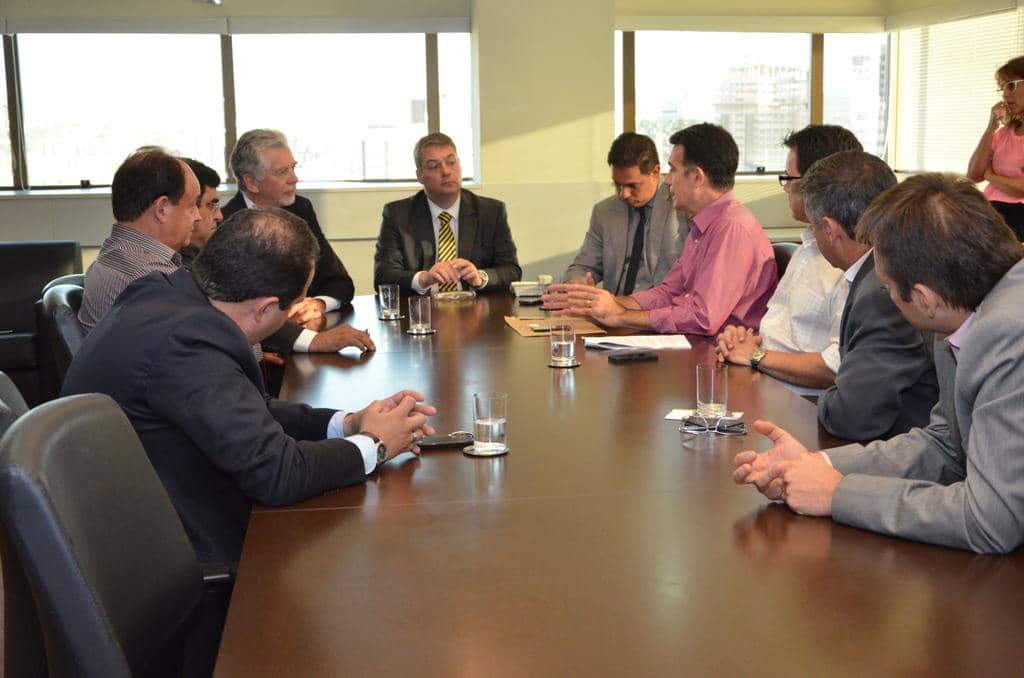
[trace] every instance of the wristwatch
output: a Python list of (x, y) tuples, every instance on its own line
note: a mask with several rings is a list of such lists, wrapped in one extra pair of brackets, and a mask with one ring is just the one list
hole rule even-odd
[(360, 431), (358, 435), (364, 435), (372, 439), (376, 447), (377, 459), (377, 465), (384, 463), (388, 459), (388, 454), (386, 446), (382, 441), (382, 440), (372, 433), (367, 431)]
[(478, 272), (481, 278), (481, 282), (480, 285), (476, 286), (475, 289), (481, 289), (487, 286), (489, 282), (489, 276), (485, 270), (479, 269), (478, 268)]
[(766, 354), (766, 350), (763, 346), (759, 346), (750, 354), (749, 362), (752, 369), (759, 370), (759, 365)]

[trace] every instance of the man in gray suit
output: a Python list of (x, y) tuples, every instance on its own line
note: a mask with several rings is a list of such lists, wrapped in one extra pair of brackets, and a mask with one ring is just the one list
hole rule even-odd
[(1024, 317), (1019, 310), (1024, 291), (1024, 254), (1013, 233), (969, 180), (926, 173), (908, 179), (873, 203), (858, 226), (859, 235), (874, 243), (879, 277), (906, 318), (921, 329), (949, 335), (935, 340), (935, 361), (942, 393), (928, 426), (885, 441), (812, 453), (783, 430), (766, 421), (754, 425), (775, 443), (767, 453), (741, 452), (735, 460), (734, 482), (753, 484), (770, 499), (783, 499), (796, 513), (832, 517), (838, 522), (890, 535), (983, 553), (1008, 553), (1024, 542), (1024, 421), (1020, 411), (1024, 396)]
[(441, 133), (432, 133), (420, 139), (413, 150), (417, 179), (425, 188), (411, 197), (385, 204), (375, 255), (374, 285), (397, 284), (404, 290), (422, 294), (431, 290), (452, 291), (460, 289), (505, 289), (522, 277), (504, 203), (462, 189), (462, 170), (455, 145), (451, 138)]
[[(861, 151), (842, 151), (818, 161), (804, 174), (799, 188), (818, 248), (829, 263), (843, 270), (849, 289), (840, 324), (840, 366), (834, 382), (818, 399), (819, 420), (828, 433), (844, 439), (862, 441), (887, 438), (925, 424), (939, 393), (931, 353), (931, 338), (909, 324), (877, 280), (871, 245), (857, 240), (853, 230), (870, 203), (898, 182), (893, 172), (880, 158)], [(797, 366), (804, 362), (817, 363), (822, 359), (819, 352), (800, 353), (765, 350), (749, 331), (734, 338), (719, 337), (719, 359), (757, 369), (784, 379), (787, 373), (776, 366)]]
[(649, 137), (627, 131), (615, 139), (610, 148), (607, 158), (617, 195), (606, 198), (594, 206), (589, 227), (580, 250), (564, 275), (566, 281), (593, 284), (603, 281), (605, 289), (626, 297), (636, 291), (647, 290), (659, 284), (678, 258), (689, 230), (686, 219), (680, 220), (670, 200), (668, 186), (662, 183), (657, 148)]

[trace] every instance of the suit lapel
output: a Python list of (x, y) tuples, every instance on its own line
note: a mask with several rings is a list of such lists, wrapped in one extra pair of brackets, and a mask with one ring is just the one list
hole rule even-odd
[(676, 234), (671, 234), (667, 223), (670, 218), (672, 207), (666, 196), (662, 194), (660, 185), (652, 204), (651, 221), (649, 231), (649, 236), (645, 241), (646, 254), (651, 276), (654, 277), (657, 270), (663, 250), (663, 240), (668, 234), (674, 238)]
[(421, 190), (412, 199), (410, 219), (413, 229), (414, 247), (419, 250), (420, 270), (427, 270), (436, 262), (436, 250), (432, 219), (425, 192)]
[(473, 194), (465, 190), (461, 192), (458, 220), (458, 257), (474, 261), (473, 256), (473, 246), (476, 240), (478, 225), (477, 205)]

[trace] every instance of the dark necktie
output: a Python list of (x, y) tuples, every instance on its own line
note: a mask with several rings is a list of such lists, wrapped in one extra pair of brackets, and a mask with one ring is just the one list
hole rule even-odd
[(640, 218), (636, 229), (625, 282), (621, 293), (625, 296), (631, 295), (634, 289), (637, 275), (642, 260), (644, 247), (644, 234), (645, 228), (648, 218), (648, 206), (639, 207), (640, 214)]

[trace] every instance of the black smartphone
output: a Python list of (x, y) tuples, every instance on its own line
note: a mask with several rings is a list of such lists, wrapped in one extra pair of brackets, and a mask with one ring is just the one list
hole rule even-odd
[(650, 350), (642, 349), (627, 348), (625, 349), (618, 349), (611, 351), (608, 355), (608, 361), (611, 363), (623, 363), (634, 362), (657, 361), (658, 357), (656, 353)]
[(416, 442), (422, 449), (434, 448), (464, 446), (473, 442), (474, 438), (472, 433), (465, 431), (456, 431), (446, 434), (438, 434), (430, 436), (426, 436)]

